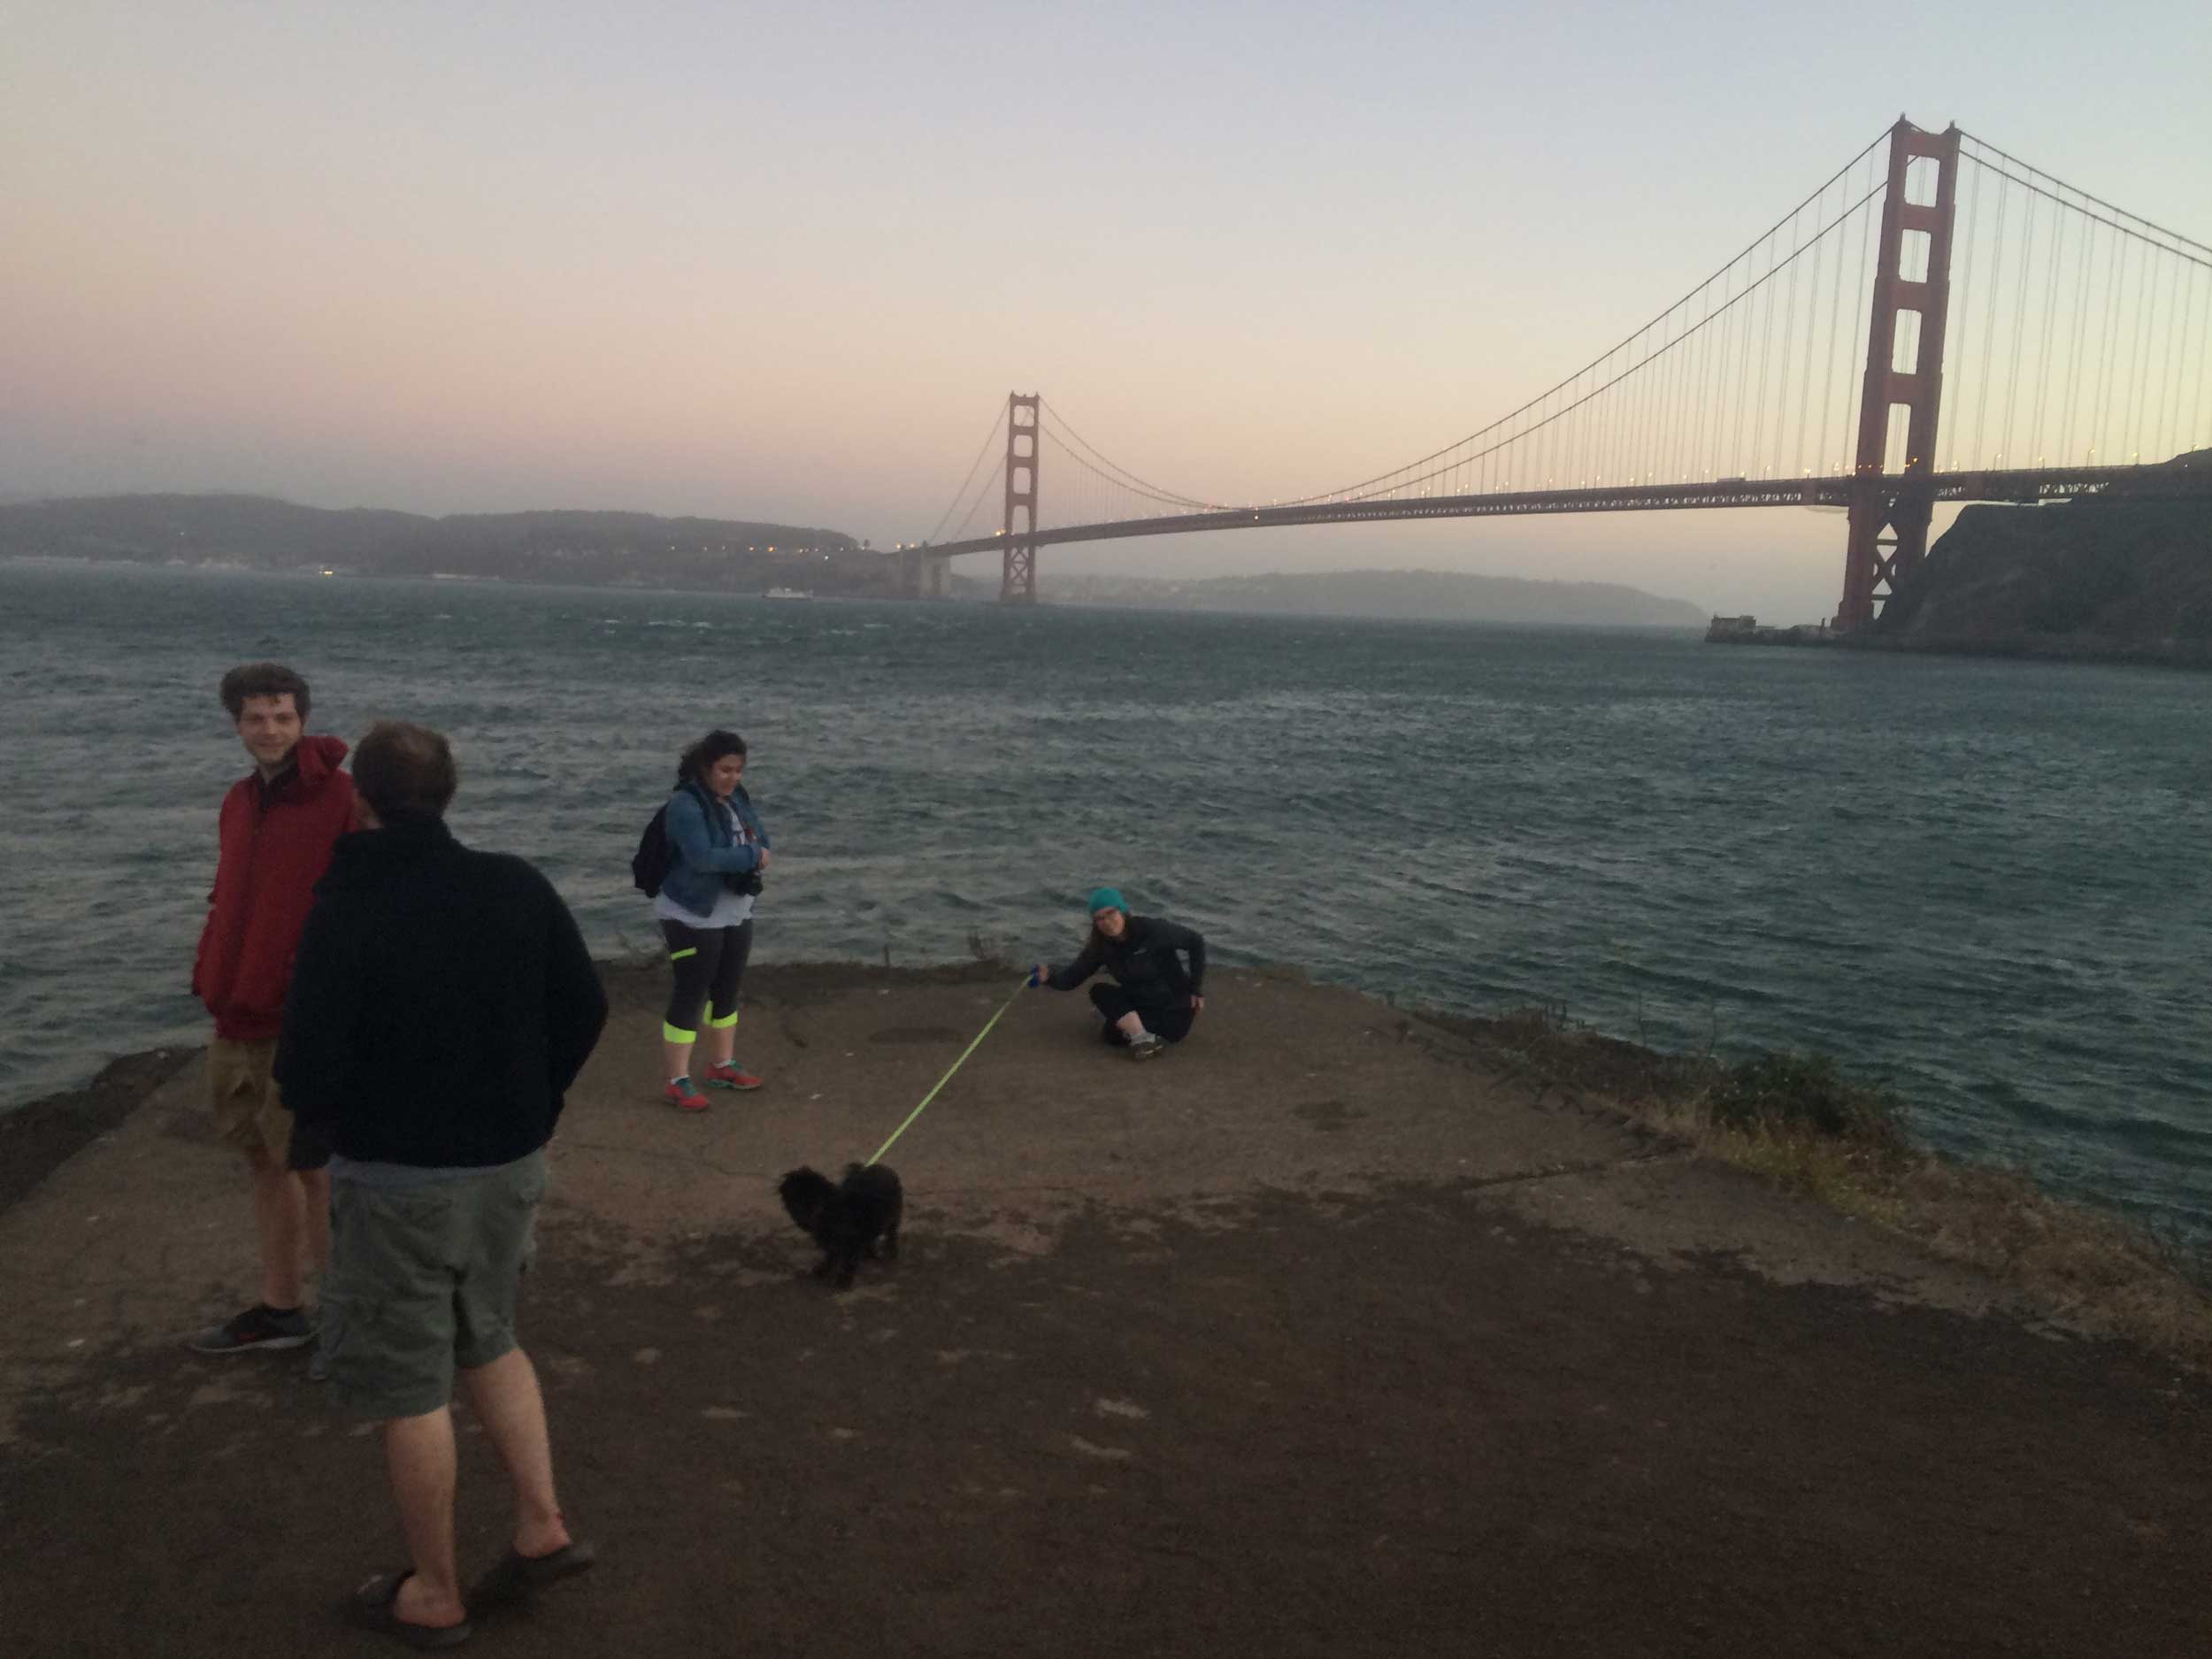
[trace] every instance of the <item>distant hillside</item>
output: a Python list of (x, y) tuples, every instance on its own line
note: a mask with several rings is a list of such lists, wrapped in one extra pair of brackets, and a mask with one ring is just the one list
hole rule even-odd
[(262, 497), (224, 495), (151, 495), (76, 498), (0, 504), (0, 557), (38, 556), (142, 563), (289, 569), (330, 566), (352, 573), (387, 575), (463, 574), (510, 580), (663, 587), (743, 588), (782, 583), (833, 593), (888, 590), (892, 562), (841, 533), (814, 527), (611, 511), (541, 511), (434, 518), (382, 510), (326, 511)]
[[(2058, 507), (1969, 506), (1932, 548), (1918, 570), (1906, 579), (1860, 644), (1893, 649), (2212, 664), (2212, 501), (2135, 501), (2117, 495), (2086, 496)], [(2174, 464), (2212, 466), (2212, 451), (2203, 451)]]
[(1040, 580), (1041, 596), (1055, 601), (1218, 611), (1553, 625), (1702, 627), (1708, 617), (1694, 605), (1616, 584), (1561, 582), (1420, 570), (1358, 570), (1355, 571), (1176, 580), (1108, 577), (1048, 576)]

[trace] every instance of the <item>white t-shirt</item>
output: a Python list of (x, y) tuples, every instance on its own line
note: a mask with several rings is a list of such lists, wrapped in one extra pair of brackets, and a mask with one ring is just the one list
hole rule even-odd
[[(694, 929), (709, 930), (737, 926), (752, 918), (756, 895), (737, 894), (724, 884), (710, 913), (703, 916), (677, 903), (669, 895), (665, 887), (654, 897), (653, 912), (657, 919), (672, 920)], [(721, 811), (737, 845), (751, 845), (754, 839), (727, 801), (709, 797), (714, 808)]]

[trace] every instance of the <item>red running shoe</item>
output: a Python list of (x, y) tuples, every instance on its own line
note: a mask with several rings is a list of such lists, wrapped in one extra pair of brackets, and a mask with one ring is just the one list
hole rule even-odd
[(687, 1112), (701, 1112), (709, 1109), (709, 1102), (706, 1096), (695, 1087), (687, 1076), (672, 1080), (664, 1087), (663, 1098), (665, 1102)]
[(706, 1071), (705, 1078), (709, 1087), (747, 1091), (763, 1087), (763, 1079), (744, 1071), (733, 1061), (712, 1065)]

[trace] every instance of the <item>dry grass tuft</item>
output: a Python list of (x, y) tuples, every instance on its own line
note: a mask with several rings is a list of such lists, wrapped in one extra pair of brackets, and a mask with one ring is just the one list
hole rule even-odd
[(1537, 1008), (1489, 1018), (1446, 1020), (1509, 1066), (1605, 1103), (1709, 1155), (1758, 1173), (1779, 1187), (1912, 1238), (1936, 1255), (1996, 1274), (2075, 1327), (2132, 1341), (2203, 1372), (2212, 1373), (2212, 1270), (2204, 1252), (2040, 1191), (2024, 1172), (1948, 1161), (1916, 1144), (1905, 1127), (1901, 1102), (1886, 1091), (1851, 1080), (1828, 1056), (1763, 1054), (1731, 1064), (1709, 1055), (1667, 1055), (1571, 1025), (1557, 1010)]

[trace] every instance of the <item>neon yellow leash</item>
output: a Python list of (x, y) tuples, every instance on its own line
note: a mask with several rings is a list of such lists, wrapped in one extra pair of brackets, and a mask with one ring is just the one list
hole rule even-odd
[(866, 1162), (868, 1167), (876, 1164), (934, 1099), (1029, 985), (1026, 975), (1012, 995), (1002, 1005), (959, 1056), (902, 1124)]

